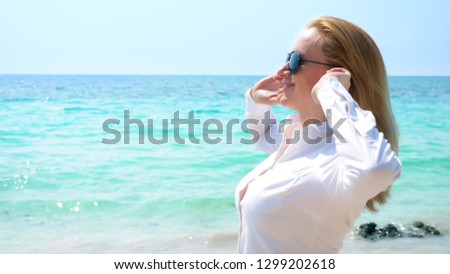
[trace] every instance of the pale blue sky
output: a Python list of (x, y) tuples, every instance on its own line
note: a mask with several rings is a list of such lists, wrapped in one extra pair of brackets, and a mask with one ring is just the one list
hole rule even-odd
[(0, 73), (77, 74), (202, 74), (263, 75), (272, 73), (283, 61), (294, 40), (307, 22), (321, 15), (329, 15), (343, 18), (357, 24), (368, 32), (379, 45), (390, 75), (450, 75), (450, 1), (439, 0), (419, 1), (363, 1), (359, 0), (325, 1), (321, 0), (261, 1), (228, 0), (212, 1), (192, 0), (188, 1), (100, 0), (0, 0)]

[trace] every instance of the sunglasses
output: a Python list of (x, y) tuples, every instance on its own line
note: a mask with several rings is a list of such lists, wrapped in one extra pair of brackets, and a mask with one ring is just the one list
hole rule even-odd
[(301, 58), (300, 54), (298, 51), (294, 51), (289, 53), (288, 54), (285, 62), (289, 62), (289, 69), (291, 73), (292, 74), (293, 74), (297, 73), (300, 67), (300, 64), (304, 62), (309, 62), (317, 64), (319, 64), (327, 66), (334, 67), (335, 65), (309, 60)]

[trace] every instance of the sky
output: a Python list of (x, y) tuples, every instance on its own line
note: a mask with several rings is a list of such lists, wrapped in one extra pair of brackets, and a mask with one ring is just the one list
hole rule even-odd
[(267, 75), (275, 72), (283, 62), (294, 41), (309, 21), (324, 15), (339, 17), (354, 23), (368, 32), (378, 45), (383, 55), (389, 75), (450, 75), (450, 1), (442, 0), (412, 1), (372, 1), (350, 0), (333, 1), (269, 0), (265, 1), (225, 0), (208, 1), (196, 0), (168, 0), (162, 1), (140, 0), (0, 0), (0, 74), (143, 74), (243, 75)]

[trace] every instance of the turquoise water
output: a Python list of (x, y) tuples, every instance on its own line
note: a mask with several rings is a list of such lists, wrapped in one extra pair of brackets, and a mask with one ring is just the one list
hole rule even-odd
[[(226, 131), (226, 123), (233, 119), (244, 120), (244, 103), (243, 92), (261, 77), (251, 76), (22, 76), (2, 75), (0, 79), (0, 232), (0, 253), (198, 253), (235, 252), (238, 226), (238, 217), (234, 205), (234, 189), (241, 178), (267, 156), (252, 146), (239, 143), (240, 139), (249, 137), (236, 125)], [(441, 237), (407, 238), (370, 242), (350, 234), (341, 251), (348, 253), (450, 253), (450, 121), (450, 77), (391, 77), (390, 82), (394, 109), (400, 126), (401, 138), (400, 156), (404, 164), (402, 178), (394, 185), (391, 201), (376, 214), (364, 213), (357, 224), (373, 221), (382, 225), (389, 223), (407, 224), (417, 219), (435, 226), (445, 234)], [(185, 125), (181, 127), (180, 136), (186, 139), (186, 144), (178, 144), (173, 137), (175, 133), (170, 124), (166, 131), (169, 136), (168, 143), (156, 145), (146, 140), (140, 145), (138, 125), (130, 125), (130, 144), (124, 144), (124, 110), (129, 110), (130, 117), (144, 120), (144, 137), (148, 136), (147, 119), (153, 119), (154, 137), (162, 137), (163, 119), (172, 119), (178, 110), (180, 118), (187, 118), (190, 110), (201, 123), (209, 119), (216, 119), (222, 122), (226, 133), (210, 135), (211, 138), (221, 137), (222, 141), (213, 145), (201, 140), (199, 145), (189, 142), (188, 137), (202, 139), (202, 125), (195, 125), (190, 136)], [(102, 130), (104, 121), (111, 118), (120, 119), (120, 125), (109, 126), (121, 133), (121, 141), (115, 145), (102, 144), (102, 138), (112, 139), (113, 135)], [(274, 110), (281, 119), (290, 112), (277, 106)]]

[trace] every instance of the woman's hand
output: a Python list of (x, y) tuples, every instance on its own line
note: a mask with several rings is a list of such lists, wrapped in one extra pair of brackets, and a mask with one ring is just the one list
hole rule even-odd
[(345, 88), (348, 92), (349, 91), (351, 84), (350, 79), (351, 81), (351, 75), (349, 71), (344, 68), (333, 68), (330, 70), (328, 70), (326, 75), (329, 75), (337, 78)]
[(256, 103), (268, 105), (272, 106), (280, 103), (281, 98), (283, 95), (283, 91), (279, 90), (282, 88), (284, 79), (290, 77), (289, 68), (287, 63), (278, 70), (277, 74), (269, 76), (257, 82), (252, 88), (250, 92), (250, 95)]
[(320, 104), (317, 98), (317, 92), (319, 91), (321, 83), (323, 82), (325, 78), (330, 77), (334, 77), (344, 86), (347, 91), (349, 91), (351, 84), (350, 79), (351, 81), (351, 75), (349, 71), (344, 68), (331, 68), (333, 69), (327, 71), (327, 73), (323, 75), (321, 79), (316, 83), (311, 92), (313, 100), (315, 103)]

